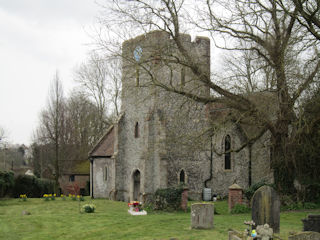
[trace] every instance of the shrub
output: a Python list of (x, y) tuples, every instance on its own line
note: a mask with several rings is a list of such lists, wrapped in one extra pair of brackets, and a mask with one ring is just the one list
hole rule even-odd
[(29, 197), (35, 197), (39, 198), (43, 196), (45, 193), (54, 191), (54, 182), (50, 180), (45, 179), (41, 179), (31, 176), (19, 175), (15, 180), (13, 191), (13, 197), (19, 197), (19, 194), (22, 192), (26, 193)]
[(320, 183), (318, 182), (312, 182), (314, 183), (309, 183), (306, 188), (305, 199), (305, 201), (309, 202), (313, 202), (320, 203)]
[(318, 204), (311, 202), (304, 202), (306, 203), (299, 202), (295, 202), (287, 205), (282, 205), (281, 208), (282, 211), (296, 210), (311, 209), (316, 209), (320, 207)]
[(234, 204), (236, 205), (232, 208), (231, 213), (232, 214), (237, 214), (248, 213), (252, 210), (249, 207), (243, 204)]
[(94, 212), (96, 207), (94, 206), (96, 205), (90, 204), (86, 204), (82, 206), (82, 211), (88, 213), (93, 213)]
[(299, 203), (294, 203), (287, 205), (283, 205), (281, 206), (281, 210), (285, 211), (288, 210), (300, 210), (304, 209), (303, 203), (301, 202), (297, 202)]
[(264, 180), (261, 181), (256, 183), (252, 185), (248, 188), (244, 190), (244, 194), (246, 198), (250, 201), (254, 194), (256, 190), (257, 190), (261, 187), (265, 185), (273, 187), (273, 184), (269, 184)]
[(170, 187), (172, 188), (160, 189), (159, 189), (155, 192), (153, 202), (153, 209), (156, 210), (167, 210), (167, 211), (180, 209), (181, 203), (181, 195), (183, 191), (183, 187), (176, 187), (178, 188)]
[(3, 197), (10, 194), (10, 192), (14, 185), (14, 174), (13, 172), (1, 171), (0, 172), (0, 197)]
[(305, 202), (304, 205), (304, 209), (317, 209), (319, 207), (316, 203), (310, 202)]

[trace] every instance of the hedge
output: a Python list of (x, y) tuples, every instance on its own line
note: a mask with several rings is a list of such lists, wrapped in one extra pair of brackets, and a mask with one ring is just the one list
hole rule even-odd
[(22, 194), (26, 194), (29, 197), (38, 198), (43, 196), (43, 194), (50, 193), (54, 193), (54, 181), (46, 179), (42, 179), (31, 176), (21, 175), (14, 179), (16, 180), (15, 181), (13, 191), (13, 197), (19, 197), (21, 193)]
[(4, 197), (9, 196), (12, 194), (12, 189), (14, 185), (14, 174), (13, 172), (1, 171), (0, 172), (0, 197)]
[(166, 211), (175, 210), (179, 210), (181, 206), (181, 195), (183, 191), (183, 187), (172, 187), (170, 188), (163, 189), (159, 189), (155, 192), (154, 196), (153, 205), (154, 210), (168, 210)]

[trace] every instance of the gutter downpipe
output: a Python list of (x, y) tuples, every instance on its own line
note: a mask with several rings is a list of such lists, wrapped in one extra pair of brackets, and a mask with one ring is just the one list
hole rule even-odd
[(211, 181), (213, 176), (212, 172), (213, 168), (213, 142), (212, 137), (213, 139), (213, 133), (210, 137), (210, 141), (211, 139), (210, 144), (210, 176), (206, 181), (205, 179), (204, 185), (206, 189), (207, 187), (207, 182)]
[(252, 184), (252, 146), (251, 144), (248, 146), (249, 150), (249, 167), (248, 165), (249, 169), (247, 170), (249, 170), (248, 177), (248, 182), (249, 188)]
[(94, 158), (90, 157), (91, 171), (91, 175), (90, 173), (91, 177), (91, 180), (90, 178), (91, 181), (90, 180), (91, 183), (91, 190), (90, 188), (91, 192), (91, 198), (94, 199), (94, 189), (93, 185), (94, 187), (93, 183), (94, 185), (93, 180), (93, 159)]

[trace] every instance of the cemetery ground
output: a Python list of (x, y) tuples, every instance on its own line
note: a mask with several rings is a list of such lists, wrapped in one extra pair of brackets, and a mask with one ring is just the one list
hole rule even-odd
[[(221, 201), (215, 202), (215, 207), (218, 213), (214, 215), (214, 229), (210, 230), (198, 230), (190, 228), (190, 210), (187, 212), (148, 212), (148, 216), (132, 216), (127, 213), (128, 207), (127, 203), (111, 201), (102, 199), (91, 199), (87, 196), (84, 201), (74, 201), (68, 198), (64, 201), (60, 197), (53, 201), (47, 201), (37, 198), (24, 201), (17, 199), (0, 200), (0, 239), (173, 239), (177, 240), (192, 239), (196, 240), (209, 239), (221, 240), (228, 239), (228, 229), (231, 228), (236, 230), (243, 231), (246, 227), (243, 222), (251, 219), (250, 213), (246, 214), (237, 214), (233, 215), (228, 213), (227, 201)], [(320, 209), (311, 210), (291, 211), (281, 212), (280, 219), (280, 237), (286, 240), (290, 231), (302, 231), (302, 225), (301, 219), (305, 218), (309, 213), (320, 214)], [(95, 213), (79, 213), (79, 206), (92, 202), (96, 207)], [(30, 212), (30, 215), (21, 215), (24, 210)]]

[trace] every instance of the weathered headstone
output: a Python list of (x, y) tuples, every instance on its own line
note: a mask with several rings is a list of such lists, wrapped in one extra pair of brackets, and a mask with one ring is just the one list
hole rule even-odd
[(242, 235), (238, 232), (234, 231), (228, 231), (228, 240), (242, 240), (242, 237), (237, 236), (240, 235)]
[(320, 215), (309, 214), (307, 218), (302, 220), (304, 227), (303, 226), (303, 231), (308, 231), (319, 232), (320, 234)]
[(289, 236), (288, 240), (319, 240), (320, 238), (320, 233), (316, 232), (303, 232), (299, 233)]
[(267, 223), (272, 228), (275, 233), (279, 233), (280, 229), (280, 200), (278, 195), (276, 191), (272, 188), (268, 186), (262, 186), (254, 193), (251, 204), (252, 208), (252, 220), (258, 225), (263, 225)]
[(191, 207), (191, 228), (204, 229), (212, 229), (213, 227), (214, 207), (214, 205), (209, 203), (210, 204), (204, 203), (199, 203), (195, 204), (192, 204)]

